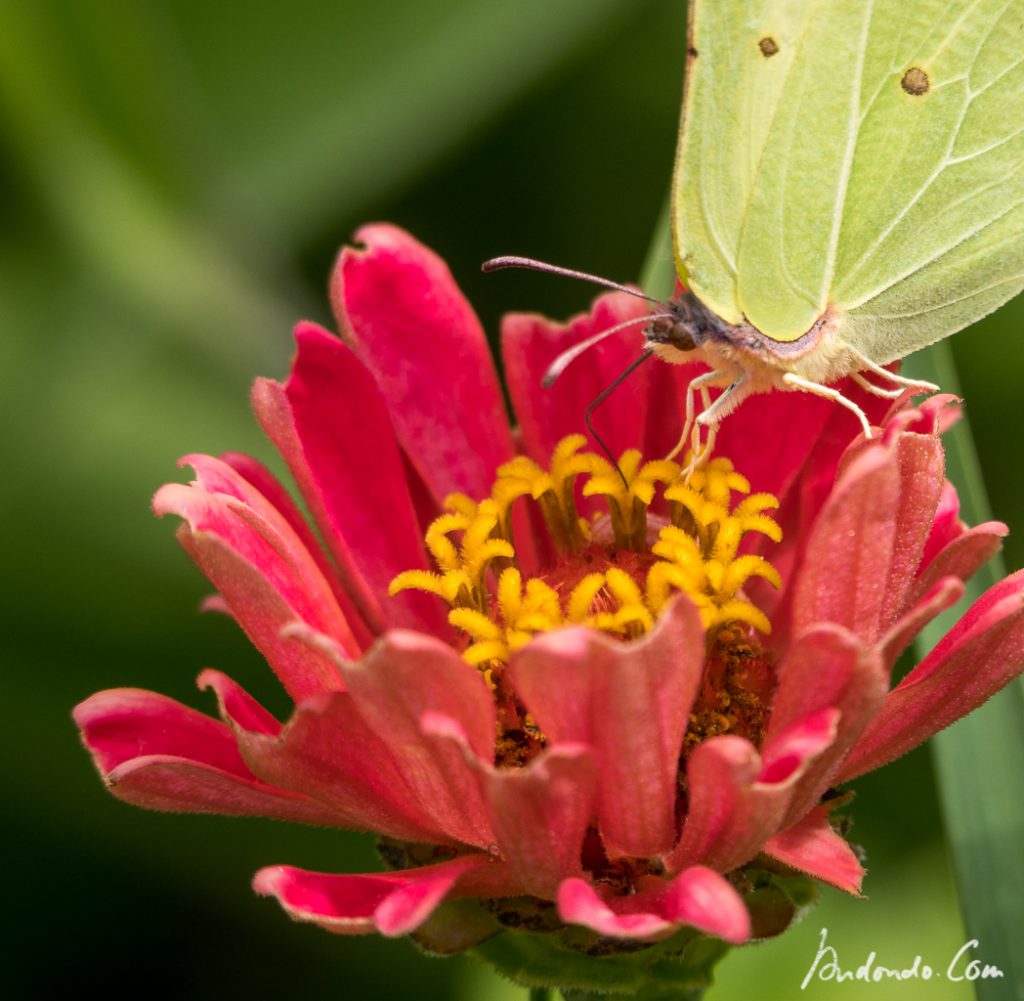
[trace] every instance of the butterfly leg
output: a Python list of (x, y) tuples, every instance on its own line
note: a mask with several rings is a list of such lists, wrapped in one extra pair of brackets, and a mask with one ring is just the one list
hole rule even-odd
[[(692, 425), (689, 460), (682, 473), (684, 482), (688, 482), (690, 478), (699, 467), (711, 457), (716, 439), (718, 427), (717, 423), (708, 426), (706, 439), (702, 444), (701, 437), (701, 431), (704, 426), (698, 417)], [(711, 407), (711, 401), (707, 387), (701, 387), (702, 407), (702, 417)]]
[[(744, 374), (729, 384), (725, 390), (710, 406), (706, 385), (701, 387), (704, 408), (694, 423), (691, 456), (683, 475), (688, 480), (696, 470), (710, 458), (713, 453), (719, 426), (722, 420), (740, 404), (753, 390), (753, 383), (748, 374)], [(701, 428), (706, 428), (706, 440), (701, 444)], [(720, 377), (723, 373), (708, 373)]]
[(707, 406), (697, 419), (698, 424), (711, 428), (717, 427), (724, 418), (738, 407), (754, 390), (754, 384), (749, 374), (744, 372), (741, 376), (729, 384), (725, 390), (708, 409)]
[[(938, 386), (928, 381), (911, 379), (894, 373), (877, 364), (858, 351), (847, 346), (847, 350), (861, 363), (863, 369), (871, 372), (899, 386), (913, 389), (921, 393), (933, 393), (939, 390)], [(854, 375), (855, 381), (858, 376)]]
[(869, 440), (873, 437), (870, 424), (864, 411), (855, 403), (845, 397), (835, 388), (822, 385), (803, 378), (791, 372), (786, 372), (782, 378), (783, 383), (790, 387), (820, 396), (842, 405), (856, 415), (860, 422), (864, 432), (865, 438)]
[(896, 399), (906, 392), (906, 387), (899, 387), (887, 390), (870, 382), (862, 375), (858, 372), (851, 375), (854, 382), (873, 395), (889, 399)]
[(682, 432), (676, 445), (665, 458), (672, 461), (683, 449), (692, 435), (694, 439), (691, 443), (691, 447), (695, 452), (699, 447), (699, 431), (695, 409), (695, 396), (699, 391), (702, 402), (702, 413), (710, 409), (711, 403), (708, 388), (723, 376), (722, 372), (713, 370), (695, 378), (687, 385), (686, 394), (685, 420)]

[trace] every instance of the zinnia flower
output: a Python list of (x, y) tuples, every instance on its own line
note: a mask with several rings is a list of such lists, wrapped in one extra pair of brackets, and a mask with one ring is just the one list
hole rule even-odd
[(219, 670), (204, 670), (198, 684), (217, 696), (220, 720), (147, 690), (117, 689), (93, 695), (74, 710), (86, 744), (113, 794), (153, 809), (267, 816), (377, 832), (390, 872), (330, 875), (277, 864), (256, 873), (256, 891), (275, 896), (292, 916), (340, 933), (414, 934), (439, 952), (468, 947), (507, 927), (548, 933), (585, 951), (607, 953), (667, 938), (685, 926), (735, 944), (776, 929), (759, 903), (759, 873), (802, 873), (856, 894), (864, 872), (856, 854), (829, 821), (838, 785), (901, 755), (984, 701), (1024, 664), (1024, 574), (1013, 575), (984, 594), (926, 659), (890, 690), (892, 665), (924, 624), (963, 595), (964, 581), (995, 552), (1006, 529), (995, 522), (968, 529), (959, 519), (955, 490), (946, 482), (939, 434), (957, 413), (951, 397), (893, 405), (846, 386), (879, 429), (867, 442), (848, 413), (812, 396), (790, 393), (753, 398), (723, 425), (714, 459), (688, 479), (665, 456), (681, 429), (681, 388), (696, 371), (649, 363), (597, 413), (619, 467), (586, 450), (577, 432), (586, 403), (635, 355), (638, 326), (584, 354), (553, 391), (540, 388), (539, 375), (561, 349), (607, 326), (644, 315), (644, 304), (622, 293), (601, 295), (591, 313), (562, 326), (533, 315), (508, 315), (502, 329), (505, 374), (518, 428), (511, 427), (480, 324), (440, 260), (400, 229), (375, 224), (341, 254), (330, 289), (342, 338), (308, 322), (296, 327), (297, 353), (287, 382), (256, 381), (255, 412), (294, 476), (316, 534), (276, 478), (247, 455), (188, 456), (196, 480), (162, 487), (153, 508), (180, 516), (179, 541), (217, 588), (211, 604), (231, 614), (268, 661), (296, 706), (283, 724)]

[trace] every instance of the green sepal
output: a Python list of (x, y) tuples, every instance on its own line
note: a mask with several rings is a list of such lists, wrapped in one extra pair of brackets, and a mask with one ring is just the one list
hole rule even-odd
[(429, 955), (442, 957), (457, 954), (473, 948), (502, 930), (501, 923), (475, 899), (461, 899), (443, 902), (427, 920), (409, 936), (418, 948)]
[(777, 936), (802, 917), (817, 901), (819, 892), (818, 885), (811, 877), (791, 871), (779, 871), (767, 868), (759, 868), (753, 864), (743, 870), (743, 877), (749, 881), (749, 887), (745, 888), (744, 899), (751, 916), (752, 940), (761, 940)]
[(507, 931), (477, 946), (475, 953), (505, 976), (524, 987), (560, 989), (567, 1001), (587, 1001), (589, 997), (627, 996), (643, 1001), (682, 1001), (699, 998), (710, 984), (714, 966), (731, 948), (722, 940), (684, 929), (662, 942), (640, 948), (636, 951), (597, 956), (606, 940), (575, 927), (572, 931), (571, 946), (565, 934), (542, 934)]

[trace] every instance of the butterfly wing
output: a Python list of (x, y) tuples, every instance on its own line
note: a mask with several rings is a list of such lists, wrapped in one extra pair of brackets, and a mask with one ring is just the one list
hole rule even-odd
[(777, 342), (794, 341), (830, 307), (838, 318), (838, 335), (874, 360), (884, 363), (949, 334), (997, 307), (1024, 287), (1024, 0), (918, 0), (910, 5), (902, 0), (807, 0), (783, 4), (745, 0), (695, 0), (691, 61), (676, 178), (675, 238), (678, 257), (696, 294), (714, 311), (733, 324), (744, 317)]
[[(682, 128), (674, 177), (673, 232), (678, 268), (688, 285), (713, 312), (732, 324), (744, 319), (737, 292), (741, 236), (769, 135), (806, 21), (807, 0), (690, 0), (690, 42)], [(770, 55), (765, 56), (759, 47), (763, 39)]]
[[(848, 313), (840, 336), (878, 362), (886, 363), (948, 335), (986, 315), (1024, 288), (1024, 0), (979, 0), (948, 5), (932, 0), (903, 6), (887, 1), (879, 15), (909, 18), (900, 34), (885, 45), (881, 28), (874, 32), (877, 90), (864, 105), (834, 276), (834, 301)], [(927, 75), (927, 92), (906, 91), (908, 69), (919, 68)], [(870, 206), (870, 213), (861, 215), (859, 206)]]

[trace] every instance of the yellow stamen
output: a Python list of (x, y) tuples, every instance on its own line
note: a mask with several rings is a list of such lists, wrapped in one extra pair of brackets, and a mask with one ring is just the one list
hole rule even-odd
[[(686, 477), (680, 464), (665, 459), (644, 463), (638, 450), (625, 452), (617, 469), (601, 457), (581, 450), (586, 440), (577, 434), (559, 442), (548, 471), (522, 455), (501, 466), (491, 496), (478, 502), (456, 493), (445, 500), (446, 511), (428, 527), (424, 541), (438, 572), (412, 570), (399, 574), (388, 589), (392, 595), (409, 588), (436, 594), (450, 605), (449, 622), (466, 637), (465, 659), (479, 667), (494, 688), (494, 669), (537, 634), (574, 623), (631, 639), (652, 629), (658, 615), (677, 592), (684, 592), (696, 604), (706, 629), (716, 633), (734, 623), (766, 633), (772, 628), (766, 615), (745, 596), (743, 588), (753, 576), (780, 588), (779, 572), (762, 556), (738, 553), (743, 537), (752, 531), (779, 542), (781, 528), (764, 512), (778, 506), (770, 494), (750, 494), (750, 483), (723, 457), (713, 459)], [(520, 498), (537, 503), (559, 555), (555, 567), (525, 581), (516, 562), (511, 511)], [(576, 508), (577, 479), (583, 476), (581, 495), (603, 499), (608, 513), (587, 522)], [(668, 505), (669, 523), (650, 512), (660, 488)], [(612, 540), (603, 545), (591, 539), (609, 539), (607, 527), (596, 536), (592, 529), (603, 520), (611, 529)], [(657, 540), (648, 544), (648, 532), (658, 528)], [(748, 495), (734, 504), (734, 494)]]

